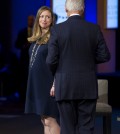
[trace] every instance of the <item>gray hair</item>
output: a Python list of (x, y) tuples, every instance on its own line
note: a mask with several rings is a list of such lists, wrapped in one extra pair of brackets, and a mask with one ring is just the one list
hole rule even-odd
[(80, 11), (84, 10), (84, 0), (66, 0), (65, 6), (68, 11)]

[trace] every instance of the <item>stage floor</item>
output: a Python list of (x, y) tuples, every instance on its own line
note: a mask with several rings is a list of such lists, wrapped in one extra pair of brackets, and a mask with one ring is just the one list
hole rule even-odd
[[(17, 115), (18, 114), (13, 115), (5, 114), (1, 114), (0, 117), (0, 134), (44, 134), (43, 131), (43, 127), (40, 121), (40, 117), (36, 115), (23, 115), (25, 114)], [(120, 121), (118, 117), (119, 117), (120, 117), (120, 110), (113, 110), (112, 119), (112, 134), (119, 134), (120, 132)], [(95, 134), (103, 134), (102, 131), (102, 119), (101, 117), (97, 117), (96, 119), (95, 126)], [(118, 121), (117, 119), (118, 118)]]
[[(10, 102), (6, 101), (4, 102), (0, 102), (0, 134), (43, 134), (43, 127), (41, 123), (40, 117), (37, 115), (32, 115), (24, 114), (24, 104), (19, 102)], [(112, 119), (112, 134), (120, 134), (120, 109), (116, 108), (113, 108)], [(95, 128), (95, 133), (93, 134), (103, 134), (102, 131), (102, 117), (96, 117)]]

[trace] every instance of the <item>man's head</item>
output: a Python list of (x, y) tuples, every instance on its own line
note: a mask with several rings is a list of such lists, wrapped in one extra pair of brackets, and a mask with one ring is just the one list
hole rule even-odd
[(34, 15), (29, 15), (28, 18), (28, 27), (32, 28), (33, 27), (35, 18)]
[(74, 13), (75, 14), (76, 13), (82, 15), (82, 14), (84, 11), (84, 0), (66, 0), (65, 7), (66, 12), (69, 17), (71, 13), (72, 15)]

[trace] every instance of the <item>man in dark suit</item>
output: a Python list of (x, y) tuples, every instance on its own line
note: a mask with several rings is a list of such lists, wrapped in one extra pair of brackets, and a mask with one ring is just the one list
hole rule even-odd
[(55, 78), (55, 87), (56, 88), (52, 87), (50, 93), (53, 97), (55, 94), (56, 101), (57, 101), (60, 114), (60, 118), (61, 134), (93, 134), (94, 128), (94, 124), (96, 108), (96, 103), (98, 96), (98, 89), (96, 71), (96, 64), (106, 62), (110, 60), (110, 53), (108, 49), (102, 33), (99, 26), (95, 24), (90, 23), (84, 20), (81, 16), (84, 10), (84, 0), (66, 0), (65, 6), (67, 15), (69, 18), (65, 22), (55, 25), (51, 30), (51, 36), (48, 45), (48, 55), (46, 61), (53, 74)]
[(30, 44), (27, 39), (29, 37), (32, 35), (32, 30), (35, 18), (34, 15), (29, 15), (27, 19), (27, 27), (24, 28), (19, 31), (15, 44), (15, 47), (20, 50), (19, 66), (18, 73), (19, 73), (18, 82), (20, 84), (18, 88), (20, 88), (19, 90), (20, 94), (20, 98), (23, 102), (25, 98), (26, 87), (27, 85), (28, 72), (29, 58), (29, 56), (28, 52)]

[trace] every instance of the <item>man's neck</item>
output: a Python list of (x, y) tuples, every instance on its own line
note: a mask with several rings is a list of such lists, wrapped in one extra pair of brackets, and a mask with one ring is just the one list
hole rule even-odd
[(71, 16), (76, 15), (80, 15), (80, 11), (68, 11), (68, 17)]

